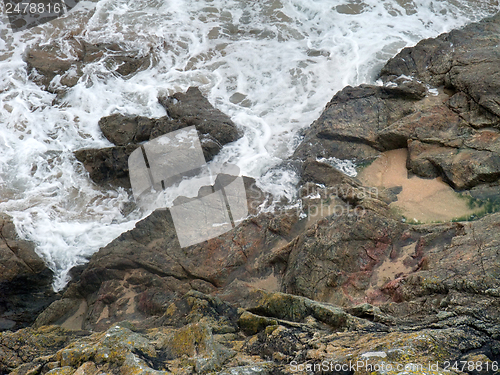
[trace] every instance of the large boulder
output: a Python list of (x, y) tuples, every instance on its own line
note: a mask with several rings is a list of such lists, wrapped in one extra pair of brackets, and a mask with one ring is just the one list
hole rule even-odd
[(396, 121), (413, 112), (413, 104), (422, 97), (423, 92), (417, 92), (403, 85), (396, 87), (385, 87), (365, 85), (357, 87), (348, 86), (336, 94), (326, 106), (324, 111), (318, 119), (307, 129), (303, 140), (292, 157), (303, 160), (308, 157), (320, 157), (329, 158), (334, 157), (342, 159), (355, 159), (361, 162), (374, 159), (384, 149), (378, 141), (377, 136), (379, 132)]
[(83, 163), (91, 179), (98, 184), (107, 184), (115, 187), (117, 186), (131, 188), (129, 176), (128, 160), (130, 155), (137, 147), (136, 145), (129, 145), (127, 146), (121, 146), (99, 149), (83, 149), (77, 150), (74, 154), (77, 160)]
[[(228, 116), (215, 108), (203, 96), (199, 89), (195, 87), (191, 87), (184, 93), (177, 93), (171, 96), (163, 96), (159, 97), (159, 102), (166, 110), (169, 117), (175, 120), (180, 121), (188, 126), (194, 125), (199, 132), (202, 143), (210, 141), (223, 145), (237, 140), (241, 135), (235, 125)], [(160, 131), (161, 134), (153, 134), (154, 138), (164, 133)]]
[(83, 149), (75, 151), (75, 157), (84, 164), (92, 180), (97, 183), (105, 183), (115, 186), (130, 187), (128, 164), (128, 157), (137, 148), (139, 143), (156, 138), (160, 136), (185, 127), (192, 126), (196, 127), (206, 162), (212, 160), (225, 144), (233, 142), (241, 137), (241, 133), (229, 117), (211, 105), (197, 87), (190, 87), (186, 93), (177, 93), (172, 96), (163, 96), (158, 99), (169, 115), (159, 118), (151, 118), (119, 114), (115, 114), (101, 118), (99, 122), (100, 129), (105, 137), (117, 146), (101, 149)]
[[(403, 49), (399, 54), (390, 60), (382, 70), (381, 77), (386, 80), (403, 75), (417, 79), (436, 87), (445, 85), (449, 88), (458, 92), (464, 105), (455, 109), (460, 113), (470, 117), (471, 110), (480, 116), (471, 124), (477, 127), (498, 125), (500, 113), (500, 72), (498, 44), (500, 40), (500, 13), (480, 22), (471, 24), (461, 29), (452, 31), (436, 38), (423, 40), (413, 47)], [(473, 102), (480, 106), (471, 108), (467, 104)]]
[[(418, 141), (412, 141), (408, 143), (409, 157), (407, 164), (408, 168), (416, 174), (425, 177), (435, 177), (440, 176), (454, 188), (458, 190), (462, 190), (469, 189), (478, 185), (498, 181), (500, 177), (500, 155), (496, 152), (485, 149), (454, 148), (425, 143)], [(499, 135), (496, 131), (493, 138), (497, 138)]]
[[(124, 146), (130, 144), (136, 144), (188, 126), (195, 126), (198, 131), (202, 145), (207, 152), (204, 157), (211, 159), (220, 149), (225, 144), (236, 141), (241, 135), (236, 126), (228, 116), (212, 106), (197, 87), (191, 87), (184, 93), (176, 93), (171, 96), (160, 96), (158, 100), (167, 112), (168, 116), (155, 119), (139, 116), (131, 116), (119, 114), (114, 114), (100, 119), (99, 124), (102, 133), (109, 141), (118, 146)], [(218, 150), (211, 150), (212, 144), (218, 145)]]
[(419, 43), (413, 47), (405, 48), (385, 65), (380, 76), (384, 86), (372, 86), (346, 87), (332, 98), (319, 118), (305, 132), (304, 138), (293, 156), (301, 160), (307, 157), (347, 159), (353, 159), (361, 163), (372, 160), (382, 151), (403, 148), (409, 148), (408, 169), (415, 174), (427, 178), (440, 176), (456, 190), (467, 190), (479, 185), (497, 182), (500, 177), (500, 156), (497, 143), (500, 121), (500, 55), (498, 48), (500, 25), (500, 14), (482, 21)]
[(13, 222), (8, 216), (0, 214), (0, 331), (10, 329), (17, 329), (31, 325), (39, 313), (55, 300), (56, 296), (51, 287), (53, 273), (47, 267), (44, 262), (34, 251), (34, 244), (20, 239), (17, 234)]

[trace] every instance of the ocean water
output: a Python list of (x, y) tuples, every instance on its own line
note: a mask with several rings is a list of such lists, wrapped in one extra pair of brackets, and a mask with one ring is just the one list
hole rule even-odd
[[(378, 72), (385, 62), (402, 48), (500, 11), (498, 1), (468, 0), (269, 0), (256, 1), (223, 0), (103, 0), (83, 1), (65, 17), (26, 31), (13, 34), (1, 4), (0, 33), (0, 211), (13, 216), (19, 235), (36, 243), (36, 249), (56, 275), (53, 288), (60, 290), (68, 281), (68, 272), (71, 267), (85, 263), (93, 253), (130, 228), (148, 213), (137, 210), (126, 216), (121, 212), (131, 196), (124, 189), (106, 190), (93, 185), (81, 164), (74, 159), (73, 151), (83, 148), (112, 146), (99, 132), (98, 119), (113, 112), (158, 117), (166, 114), (157, 101), (157, 95), (184, 91), (190, 86), (198, 86), (214, 106), (228, 114), (244, 133), (244, 138), (225, 147), (213, 163), (231, 162), (239, 166), (243, 174), (256, 177), (261, 187), (275, 194), (292, 198), (297, 177), (292, 171), (273, 168), (293, 152), (299, 141), (298, 132), (317, 118), (334, 93), (346, 86), (374, 82)], [(70, 55), (69, 35), (91, 43), (118, 42), (129, 49), (150, 55), (152, 63), (149, 68), (127, 79), (116, 76), (101, 62), (88, 64), (83, 77), (60, 101), (29, 80), (22, 56), (29, 45), (55, 43)], [(352, 172), (352, 163), (337, 159), (340, 167)], [(172, 197), (181, 193), (173, 190)]]

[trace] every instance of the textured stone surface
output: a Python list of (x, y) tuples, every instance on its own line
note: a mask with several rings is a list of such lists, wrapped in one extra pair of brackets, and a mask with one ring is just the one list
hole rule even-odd
[(396, 88), (362, 85), (358, 87), (347, 87), (335, 95), (327, 105), (321, 116), (306, 130), (304, 139), (295, 152), (294, 157), (302, 160), (308, 157), (336, 157), (342, 159), (355, 159), (361, 161), (374, 159), (382, 148), (377, 140), (377, 134), (384, 128), (408, 114), (413, 112), (413, 103), (419, 99), (411, 91), (407, 91), (403, 88)]
[(61, 92), (68, 88), (76, 85), (84, 73), (83, 68), (89, 63), (101, 62), (110, 71), (124, 77), (129, 76), (147, 68), (151, 62), (150, 56), (139, 51), (130, 51), (122, 45), (115, 43), (105, 43), (93, 44), (83, 41), (79, 41), (70, 37), (69, 39), (60, 40), (51, 44), (34, 46), (27, 50), (24, 58), (27, 64), (27, 70), (33, 80), (51, 92)]
[[(408, 146), (407, 169), (423, 177), (441, 177), (455, 189), (467, 189), (472, 198), (498, 199), (498, 130), (496, 72), (499, 16), (405, 49), (385, 66), (381, 76), (387, 86), (346, 87), (331, 100), (322, 116), (307, 131), (293, 158), (301, 179), (296, 210), (277, 205), (274, 212), (259, 213), (256, 207), (270, 198), (245, 179), (252, 216), (229, 233), (193, 246), (180, 249), (169, 211), (157, 211), (99, 251), (59, 298), (38, 317), (34, 328), (0, 334), (0, 371), (18, 374), (34, 373), (185, 374), (282, 374), (331, 373), (355, 375), (438, 374), (496, 374), (500, 354), (500, 239), (500, 213), (491, 213), (476, 221), (409, 225), (387, 206), (398, 193), (370, 188), (316, 158), (337, 156), (371, 160), (384, 150)], [(123, 148), (152, 136), (157, 120), (115, 117), (100, 121), (105, 133)], [(160, 99), (170, 116), (165, 127), (184, 120), (193, 125), (208, 112), (217, 122), (220, 114), (206, 107), (197, 108), (199, 93), (192, 91)], [(452, 369), (454, 361), (482, 361), (482, 370)], [(6, 262), (21, 270), (29, 259), (3, 251)], [(418, 81), (399, 77), (403, 74), (427, 84), (448, 87), (423, 98), (427, 89)], [(54, 323), (67, 327), (90, 329), (92, 333), (45, 326)], [(110, 123), (123, 121), (122, 131), (114, 132)], [(485, 71), (491, 76), (491, 83), (485, 83)], [(444, 371), (445, 361), (451, 361), (449, 371)]]
[[(293, 156), (302, 160), (307, 157), (334, 157), (342, 159), (353, 159), (359, 162), (372, 160), (379, 155), (379, 151), (410, 147), (409, 170), (422, 177), (441, 177), (457, 190), (467, 190), (479, 185), (498, 181), (500, 174), (500, 156), (498, 146), (500, 114), (500, 54), (498, 50), (500, 14), (482, 21), (442, 35), (436, 38), (423, 40), (414, 47), (405, 48), (385, 65), (380, 76), (384, 83), (384, 87), (372, 86), (346, 87), (332, 98), (319, 118), (305, 132), (304, 139)], [(439, 88), (438, 94), (427, 90), (427, 97), (421, 98), (426, 89), (418, 91), (416, 87), (422, 87), (422, 82), (431, 88)]]
[(75, 152), (76, 158), (83, 163), (93, 181), (100, 184), (108, 184), (114, 186), (130, 187), (128, 168), (128, 158), (141, 142), (156, 138), (167, 133), (189, 126), (196, 127), (206, 162), (210, 161), (222, 148), (225, 144), (236, 141), (241, 135), (236, 126), (229, 117), (213, 107), (196, 87), (191, 87), (184, 93), (177, 93), (170, 97), (160, 97), (159, 100), (169, 115), (156, 119), (139, 116), (116, 114), (101, 118), (99, 124), (104, 136), (117, 146), (103, 149), (82, 149)]
[(51, 287), (52, 279), (52, 273), (46, 266), (43, 261), (34, 251), (34, 244), (20, 239), (17, 234), (12, 220), (6, 215), (0, 213), (0, 331), (8, 329), (19, 329), (32, 323), (40, 312), (50, 304), (56, 297)]
[[(372, 305), (362, 304), (346, 311), (339, 308), (300, 297), (254, 289), (250, 289), (252, 307), (236, 310), (228, 304), (201, 293), (190, 293), (172, 303), (178, 306), (185, 304), (183, 309), (171, 308), (164, 316), (187, 316), (196, 321), (174, 326), (165, 320), (155, 328), (140, 330), (131, 322), (122, 322), (102, 332), (94, 333), (64, 330), (56, 327), (44, 327), (37, 330), (28, 329), (0, 334), (0, 362), (3, 371), (15, 374), (26, 374), (32, 371), (43, 374), (95, 374), (99, 373), (118, 374), (205, 374), (221, 371), (225, 374), (263, 374), (280, 373), (284, 374), (317, 372), (360, 375), (375, 374), (397, 374), (405, 370), (409, 374), (465, 374), (459, 371), (444, 371), (445, 361), (482, 361), (485, 370), (487, 362), (491, 370), (477, 373), (494, 374), (491, 368), (500, 353), (500, 345), (488, 333), (484, 333), (476, 318), (459, 319), (450, 303), (437, 313), (434, 322), (421, 322), (411, 325), (393, 325), (387, 314)], [(239, 325), (230, 332), (219, 331), (221, 321), (229, 322), (237, 318)], [(218, 321), (213, 320), (215, 307)], [(387, 371), (388, 365), (393, 366), (392, 370)], [(202, 301), (208, 302), (209, 308)]]

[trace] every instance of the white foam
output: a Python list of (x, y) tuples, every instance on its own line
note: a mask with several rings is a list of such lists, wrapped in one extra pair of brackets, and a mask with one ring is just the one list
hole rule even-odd
[(439, 93), (438, 89), (434, 88), (430, 88), (432, 89), (428, 89), (428, 92), (433, 96), (438, 96), (439, 94)]
[[(111, 146), (100, 132), (97, 122), (101, 117), (114, 113), (126, 113), (157, 117), (166, 113), (157, 102), (157, 96), (198, 86), (215, 106), (229, 115), (246, 134), (242, 139), (224, 148), (214, 163), (233, 162), (244, 174), (256, 177), (261, 188), (289, 199), (294, 199), (297, 176), (293, 171), (273, 168), (293, 152), (298, 143), (297, 132), (311, 123), (336, 91), (347, 85), (373, 82), (380, 67), (401, 48), (493, 13), (496, 9), (492, 2), (423, 0), (407, 2), (404, 9), (397, 1), (303, 0), (253, 2), (237, 0), (102, 0), (80, 2), (76, 9), (63, 18), (30, 30), (14, 34), (8, 28), (3, 10), (0, 26), (0, 189), (0, 211), (11, 214), (21, 237), (37, 242), (37, 251), (57, 274), (54, 286), (58, 290), (65, 284), (69, 267), (83, 263), (93, 252), (130, 227), (147, 213), (138, 211), (125, 218), (119, 210), (130, 198), (124, 190), (104, 191), (91, 183), (84, 169), (74, 158), (72, 152), (81, 148)], [(70, 54), (69, 34), (93, 43), (119, 42), (128, 48), (151, 56), (153, 66), (128, 79), (119, 78), (100, 61), (87, 65), (79, 83), (67, 93), (62, 103), (53, 106), (55, 95), (46, 92), (28, 79), (22, 56), (27, 46), (39, 43), (59, 42), (63, 53)], [(357, 14), (345, 14), (346, 9), (361, 4)], [(169, 201), (183, 191), (169, 192)]]
[(356, 177), (357, 175), (356, 164), (351, 160), (346, 159), (346, 160), (335, 158), (337, 157), (332, 157), (330, 158), (317, 158), (317, 161), (323, 163), (333, 166), (336, 169), (351, 177)]

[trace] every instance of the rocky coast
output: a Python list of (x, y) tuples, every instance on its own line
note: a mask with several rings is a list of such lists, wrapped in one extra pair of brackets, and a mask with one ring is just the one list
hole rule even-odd
[[(158, 210), (94, 254), (86, 265), (73, 270), (71, 283), (59, 294), (50, 290), (51, 273), (34, 251), (34, 244), (18, 239), (11, 220), (3, 215), (0, 220), (0, 374), (285, 374), (328, 373), (357, 375), (368, 374), (500, 374), (500, 211), (500, 48), (500, 14), (402, 50), (381, 69), (378, 85), (349, 86), (334, 95), (319, 118), (304, 131), (301, 143), (285, 164), (300, 174), (298, 209), (279, 201), (273, 211), (259, 210), (273, 198), (258, 188), (253, 179), (245, 177), (250, 216), (240, 225), (219, 237), (181, 249), (169, 210)], [(95, 183), (107, 188), (129, 188), (127, 158), (142, 142), (187, 126), (197, 127), (205, 157), (209, 161), (226, 145), (242, 136), (230, 118), (215, 108), (193, 87), (186, 92), (158, 98), (168, 115), (160, 119), (114, 114), (98, 121), (103, 134), (115, 146), (104, 149), (85, 149), (74, 152)], [(404, 159), (403, 179), (411, 181), (436, 181), (469, 207), (444, 220), (427, 214), (426, 220), (413, 220), (406, 211), (410, 187), (397, 178), (395, 184), (373, 183), (376, 179), (350, 177), (335, 168), (332, 159), (354, 159), (362, 173), (395, 150)], [(78, 45), (79, 59), (61, 61), (52, 46), (35, 47), (24, 56), (35, 81), (61, 96), (79, 77), (67, 72), (79, 72), (87, 61), (99, 58), (100, 47), (116, 51), (117, 73), (125, 77), (147, 67), (148, 57), (124, 51), (118, 46)]]

